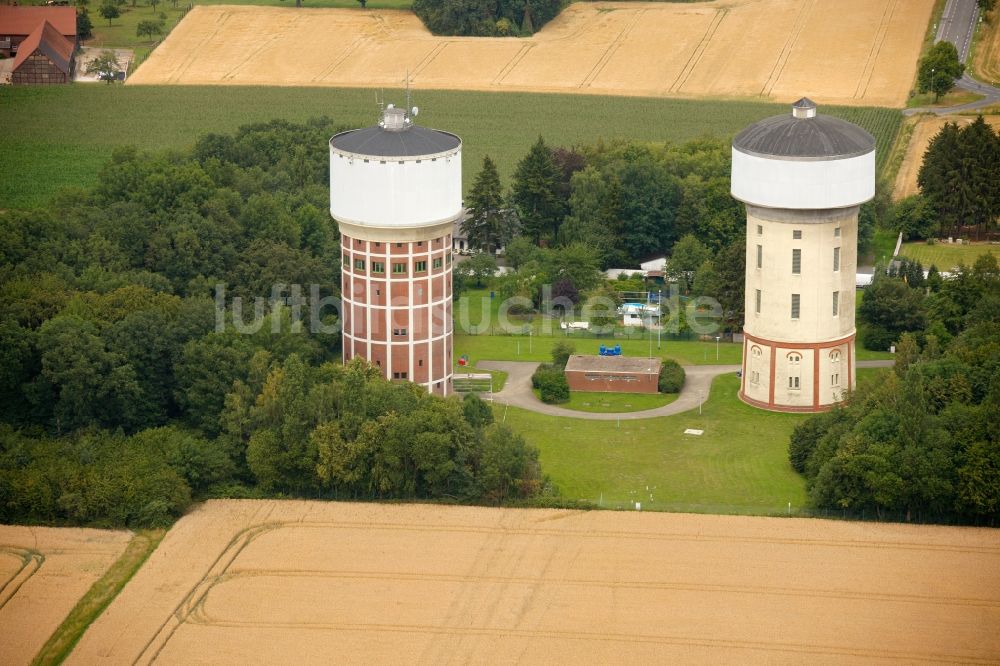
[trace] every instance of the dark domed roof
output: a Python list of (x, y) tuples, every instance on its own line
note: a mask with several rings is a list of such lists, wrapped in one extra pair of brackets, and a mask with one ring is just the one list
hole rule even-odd
[(331, 147), (344, 152), (377, 157), (407, 157), (438, 154), (450, 151), (462, 145), (460, 138), (454, 134), (413, 125), (401, 130), (391, 130), (376, 126), (341, 133), (334, 136), (330, 142)]
[(816, 105), (804, 97), (793, 105), (793, 113), (766, 118), (746, 128), (733, 139), (733, 148), (741, 152), (757, 156), (803, 160), (843, 159), (862, 155), (875, 150), (875, 138), (859, 126), (831, 116), (816, 114)]

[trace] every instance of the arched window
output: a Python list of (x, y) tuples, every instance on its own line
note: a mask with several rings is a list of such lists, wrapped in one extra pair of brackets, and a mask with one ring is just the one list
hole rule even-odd
[(794, 352), (787, 354), (789, 364), (788, 373), (788, 388), (791, 390), (799, 390), (801, 381), (800, 376), (800, 366), (802, 358), (801, 354)]
[(839, 363), (841, 359), (841, 353), (839, 350), (835, 350), (830, 353), (830, 363)]
[(759, 369), (761, 363), (762, 351), (759, 346), (754, 345), (751, 349), (751, 357), (750, 382), (755, 385), (760, 383), (760, 373)]

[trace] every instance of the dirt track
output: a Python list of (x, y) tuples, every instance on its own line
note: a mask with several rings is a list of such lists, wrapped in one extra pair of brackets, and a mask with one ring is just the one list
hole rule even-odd
[(212, 501), (182, 519), (74, 650), (69, 663), (352, 663), (553, 662), (572, 663), (761, 662), (876, 662), (957, 661), (976, 663), (1000, 660), (1000, 532), (983, 529), (864, 524), (829, 521), (691, 515), (272, 501)]
[[(902, 163), (898, 172), (893, 190), (893, 197), (898, 200), (919, 192), (917, 181), (920, 168), (923, 162), (923, 157), (931, 140), (940, 130), (943, 125), (950, 122), (958, 123), (960, 127), (970, 124), (975, 120), (976, 116), (924, 116), (917, 120)], [(984, 116), (985, 120), (995, 128), (1000, 130), (1000, 116)]]
[(302, 9), (241, 6), (196, 6), (130, 79), (131, 84), (207, 84), (371, 87), (400, 87), (408, 70), (416, 88), (566, 92), (619, 95), (755, 97), (785, 101), (808, 95), (822, 103), (903, 106), (909, 91), (933, 0), (720, 0), (702, 3), (575, 3), (531, 39), (433, 37), (411, 12), (390, 10)]
[(29, 664), (42, 646), (83, 595), (123, 553), (131, 537), (129, 532), (81, 529), (9, 526), (0, 525), (0, 665)]

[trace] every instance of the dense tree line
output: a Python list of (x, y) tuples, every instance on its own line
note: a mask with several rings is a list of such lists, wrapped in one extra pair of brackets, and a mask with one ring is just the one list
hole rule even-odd
[(414, 0), (412, 9), (431, 32), (437, 35), (488, 36), (529, 36), (555, 17), (566, 3), (562, 0)]
[[(811, 501), (815, 507), (896, 519), (970, 522), (995, 524), (1000, 517), (1000, 402), (1000, 271), (994, 258), (986, 254), (971, 271), (962, 270), (954, 279), (943, 281), (927, 300), (926, 311), (933, 319), (931, 325), (898, 336), (895, 370), (882, 380), (862, 386), (843, 407), (812, 417), (795, 428), (789, 450), (792, 466), (806, 476)], [(883, 281), (914, 293), (924, 292), (925, 286), (911, 287), (901, 280), (887, 277)], [(910, 297), (900, 290), (898, 297)]]
[(949, 235), (960, 236), (964, 228), (973, 227), (980, 238), (996, 229), (1000, 211), (1000, 152), (1000, 136), (980, 115), (974, 122), (961, 128), (955, 123), (946, 123), (929, 144), (918, 175), (918, 182), (923, 200), (910, 204), (906, 226), (919, 230), (934, 227), (933, 220), (937, 221), (937, 231), (943, 236)]
[[(475, 401), (441, 400), (411, 386), (391, 384), (362, 367), (341, 368), (334, 312), (311, 308), (337, 292), (340, 252), (337, 232), (328, 215), (328, 137), (338, 130), (326, 119), (299, 125), (278, 121), (244, 127), (233, 135), (206, 135), (189, 152), (145, 154), (131, 148), (117, 150), (91, 190), (65, 191), (43, 209), (0, 212), (0, 520), (136, 526), (161, 524), (178, 515), (193, 497), (276, 494), (348, 497), (411, 497), (500, 502), (540, 492), (537, 453), (510, 430), (492, 423), (489, 408)], [(238, 312), (234, 297), (245, 299)]]
[(983, 254), (972, 267), (958, 266), (947, 280), (943, 279), (936, 267), (932, 265), (925, 276), (922, 265), (904, 259), (884, 273), (877, 272), (872, 284), (864, 291), (858, 314), (861, 342), (867, 349), (886, 350), (905, 333), (916, 333), (922, 338), (927, 335), (934, 336), (940, 344), (944, 344), (963, 330), (969, 317), (978, 312), (980, 316), (996, 316), (1000, 311), (997, 304), (996, 258), (990, 254)]

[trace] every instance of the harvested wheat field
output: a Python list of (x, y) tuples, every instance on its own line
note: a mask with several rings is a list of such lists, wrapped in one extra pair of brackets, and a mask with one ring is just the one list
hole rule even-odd
[(0, 525), (0, 665), (28, 664), (84, 594), (123, 553), (131, 537), (129, 532), (84, 529), (11, 526)]
[(621, 95), (750, 97), (786, 101), (807, 95), (827, 104), (903, 106), (909, 91), (934, 0), (720, 0), (702, 3), (574, 3), (531, 39), (433, 37), (413, 13), (400, 10), (301, 9), (242, 6), (196, 6), (130, 78), (129, 84), (214, 84), (367, 87), (400, 87), (408, 70), (413, 84), (420, 88), (562, 92)]
[[(926, 115), (919, 118), (916, 122), (893, 188), (893, 197), (898, 200), (919, 192), (917, 181), (920, 168), (923, 162), (923, 158), (930, 142), (946, 123), (957, 123), (960, 127), (970, 124), (977, 118), (973, 115), (937, 116)], [(987, 122), (996, 129), (1000, 130), (1000, 115), (983, 116)]]
[(179, 521), (139, 572), (76, 646), (69, 663), (241, 664), (246, 663), (668, 663), (679, 658), (687, 662), (879, 662), (956, 661), (979, 664), (1000, 659), (1000, 532), (986, 529), (867, 524), (811, 520), (697, 515), (278, 501), (210, 501)]
[(981, 25), (978, 44), (976, 45), (973, 60), (973, 73), (983, 81), (996, 86), (1000, 85), (1000, 10), (994, 10), (990, 16), (990, 20), (985, 22)]

